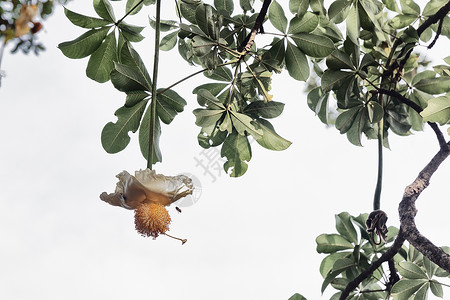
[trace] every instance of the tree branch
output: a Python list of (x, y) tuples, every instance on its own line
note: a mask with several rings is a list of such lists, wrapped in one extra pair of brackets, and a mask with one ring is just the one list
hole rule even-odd
[(345, 300), (349, 296), (350, 292), (354, 290), (362, 281), (370, 276), (376, 269), (380, 267), (382, 263), (391, 260), (399, 251), (405, 240), (404, 236), (400, 231), (399, 234), (395, 240), (392, 246), (377, 260), (372, 263), (369, 268), (364, 271), (359, 275), (352, 281), (348, 283), (348, 284), (340, 296), (339, 300)]
[(241, 44), (237, 47), (237, 51), (242, 52), (244, 51), (243, 56), (249, 51), (254, 43), (254, 42), (257, 32), (264, 33), (263, 24), (266, 15), (271, 2), (271, 0), (264, 0), (262, 7), (255, 21), (255, 23), (252, 29)]
[(441, 148), (440, 150), (420, 173), (413, 183), (406, 188), (401, 202), (399, 206), (400, 224), (401, 222), (400, 232), (405, 238), (412, 245), (425, 256), (442, 268), (448, 272), (450, 272), (450, 255), (447, 254), (441, 249), (436, 246), (419, 232), (415, 224), (414, 220), (417, 210), (415, 206), (415, 202), (421, 193), (428, 185), (431, 177), (441, 164), (450, 154), (450, 142), (447, 143), (445, 148)]
[[(420, 114), (423, 110), (419, 105), (402, 95), (394, 90), (378, 89), (378, 93), (387, 95), (393, 97), (397, 99), (401, 102), (405, 104), (413, 109), (418, 113)], [(446, 149), (447, 147), (446, 141), (443, 134), (439, 128), (436, 123), (431, 122), (427, 122), (433, 130), (434, 131), (436, 135), (441, 149)]]

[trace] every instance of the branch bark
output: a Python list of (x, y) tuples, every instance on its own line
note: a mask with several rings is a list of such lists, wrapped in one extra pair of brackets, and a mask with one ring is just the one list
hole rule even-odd
[(242, 58), (249, 51), (254, 43), (255, 38), (257, 33), (259, 32), (264, 33), (263, 27), (263, 23), (269, 7), (271, 2), (271, 0), (264, 0), (262, 7), (255, 21), (255, 23), (252, 29), (248, 35), (247, 35), (242, 44), (238, 46), (237, 51), (241, 52), (245, 51), (244, 52), (241, 56)]
[(421, 193), (429, 184), (431, 177), (439, 167), (444, 160), (450, 155), (450, 142), (445, 145), (447, 146), (439, 151), (428, 164), (419, 174), (412, 184), (409, 185), (405, 190), (402, 201), (401, 201), (399, 206), (400, 224), (401, 222), (400, 232), (410, 244), (414, 246), (421, 253), (439, 266), (448, 272), (450, 272), (450, 255), (446, 254), (443, 250), (436, 246), (429, 240), (420, 233), (415, 224), (415, 220), (414, 219), (417, 212), (415, 202)]

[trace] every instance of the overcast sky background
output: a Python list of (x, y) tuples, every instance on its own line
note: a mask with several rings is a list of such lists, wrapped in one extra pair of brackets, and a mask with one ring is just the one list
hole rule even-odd
[[(58, 43), (74, 39), (85, 31), (70, 24), (60, 6), (44, 25), (39, 37), (48, 49), (39, 56), (5, 53), (1, 67), (7, 74), (0, 89), (0, 130), (2, 141), (0, 152), (0, 179), (2, 191), (0, 195), (0, 299), (68, 300), (77, 299), (286, 299), (297, 292), (311, 299), (319, 299), (322, 280), (318, 270), (324, 255), (317, 254), (315, 239), (320, 233), (334, 233), (334, 215), (343, 211), (356, 215), (370, 212), (376, 179), (377, 159), (376, 141), (364, 141), (364, 147), (354, 147), (334, 128), (327, 129), (307, 106), (303, 85), (289, 78), (286, 74), (273, 76), (272, 88), (273, 100), (286, 103), (284, 114), (273, 122), (278, 133), (294, 143), (283, 153), (266, 150), (252, 143), (253, 156), (246, 174), (240, 178), (229, 178), (224, 172), (209, 168), (215, 179), (197, 164), (197, 160), (207, 160), (196, 138), (199, 131), (192, 112), (198, 106), (191, 89), (207, 80), (199, 76), (174, 88), (188, 101), (187, 109), (169, 126), (163, 125), (161, 140), (163, 162), (154, 167), (159, 174), (174, 175), (184, 172), (194, 174), (202, 184), (202, 194), (198, 202), (178, 215), (173, 205), (169, 209), (172, 219), (170, 234), (189, 239), (185, 245), (164, 236), (154, 239), (141, 237), (134, 229), (133, 212), (109, 205), (98, 199), (101, 192), (113, 192), (116, 184), (115, 175), (125, 169), (131, 173), (147, 166), (140, 153), (136, 135), (132, 135), (132, 142), (123, 152), (113, 155), (107, 154), (100, 144), (100, 133), (106, 122), (115, 121), (114, 111), (124, 104), (125, 96), (109, 83), (99, 84), (85, 77), (87, 59), (69, 60), (56, 47)], [(389, 216), (388, 225), (399, 226), (397, 207), (404, 190), (439, 149), (434, 133), (426, 126), (425, 131), (406, 137), (390, 136), (391, 150), (385, 150), (385, 168), (381, 206)], [(417, 224), (420, 230), (438, 245), (450, 245), (447, 228), (449, 207), (448, 185), (450, 163), (446, 161), (434, 175), (430, 185), (418, 200)], [(164, 87), (195, 71), (174, 53), (162, 53), (159, 86)], [(153, 55), (150, 29), (146, 29), (143, 34), (148, 37), (137, 46), (150, 71)], [(434, 64), (443, 64), (441, 58), (448, 55), (449, 43), (441, 39), (428, 57), (434, 59)], [(68, 6), (72, 11), (94, 16), (92, 1), (72, 1)], [(145, 26), (147, 14), (154, 14), (146, 9), (134, 23)], [(163, 10), (163, 18), (173, 17), (173, 11)], [(332, 295), (330, 287), (324, 298)], [(444, 288), (444, 294), (449, 295), (450, 289)], [(118, 18), (124, 13), (116, 12)]]

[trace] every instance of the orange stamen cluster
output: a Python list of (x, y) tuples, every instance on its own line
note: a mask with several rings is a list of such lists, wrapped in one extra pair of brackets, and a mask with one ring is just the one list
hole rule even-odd
[(135, 228), (141, 235), (155, 238), (169, 230), (169, 225), (171, 221), (170, 215), (164, 205), (151, 203), (142, 203), (135, 211)]

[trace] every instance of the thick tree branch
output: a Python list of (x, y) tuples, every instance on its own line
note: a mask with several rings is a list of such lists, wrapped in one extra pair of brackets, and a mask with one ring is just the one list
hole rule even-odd
[[(378, 93), (387, 95), (393, 97), (397, 99), (401, 102), (405, 104), (413, 109), (418, 113), (420, 114), (423, 110), (419, 105), (402, 95), (394, 90), (378, 89)], [(447, 143), (442, 132), (439, 128), (436, 123), (431, 122), (427, 122), (433, 130), (434, 131), (436, 135), (441, 149), (446, 149), (447, 145)]]
[(414, 220), (417, 210), (415, 206), (415, 202), (421, 193), (428, 185), (431, 177), (441, 164), (450, 154), (450, 141), (446, 146), (446, 147), (440, 150), (420, 173), (413, 183), (406, 188), (404, 194), (403, 198), (399, 206), (400, 224), (401, 222), (400, 232), (410, 244), (414, 246), (421, 253), (439, 266), (448, 272), (450, 272), (450, 255), (447, 254), (441, 249), (436, 246), (419, 232), (415, 224)]
[(348, 284), (340, 296), (339, 300), (345, 300), (349, 296), (350, 292), (357, 288), (360, 283), (365, 279), (369, 277), (376, 269), (380, 267), (382, 263), (391, 260), (399, 251), (405, 240), (404, 235), (400, 232), (393, 244), (380, 258), (372, 263), (369, 268), (364, 271)]
[(250, 32), (246, 37), (242, 43), (242, 44), (238, 46), (237, 51), (241, 52), (245, 51), (244, 52), (243, 56), (249, 51), (254, 43), (255, 38), (257, 33), (260, 32), (260, 33), (264, 33), (263, 26), (262, 26), (269, 7), (271, 2), (271, 0), (264, 0), (262, 7), (255, 21), (255, 23), (251, 31)]

